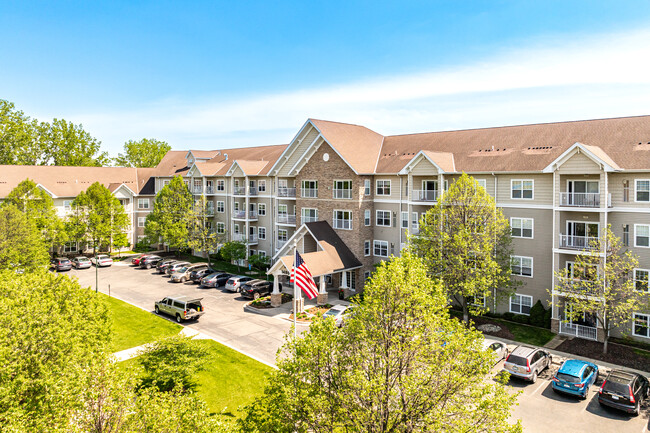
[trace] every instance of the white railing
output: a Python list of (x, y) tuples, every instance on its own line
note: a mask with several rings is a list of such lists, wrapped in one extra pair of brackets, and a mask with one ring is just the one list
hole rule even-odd
[(233, 214), (233, 218), (238, 219), (257, 219), (257, 212), (255, 211), (249, 211), (248, 214), (243, 210), (239, 210), (241, 211), (234, 211)]
[(240, 233), (234, 233), (232, 236), (232, 240), (235, 241), (242, 242), (246, 241), (246, 237), (244, 234)]
[(277, 250), (281, 249), (285, 244), (286, 246), (287, 241), (285, 240), (277, 240), (276, 243), (276, 250)]
[(277, 223), (284, 224), (291, 224), (295, 225), (296, 221), (296, 215), (282, 214), (278, 214), (277, 217)]
[(593, 247), (593, 243), (599, 240), (597, 237), (580, 236), (566, 235), (560, 234), (560, 248), (571, 249), (583, 250), (585, 249), (590, 250), (594, 249)]
[(589, 340), (597, 341), (597, 328), (594, 327), (581, 325), (560, 321), (559, 332), (561, 334), (573, 336)]
[(206, 187), (206, 194), (214, 194), (214, 187), (208, 187), (210, 186)]
[(413, 190), (412, 201), (419, 201), (432, 202), (437, 200), (438, 196), (438, 190)]
[(600, 193), (576, 193), (560, 192), (560, 206), (585, 207), (600, 207)]
[(194, 186), (193, 191), (194, 194), (201, 194), (203, 190), (202, 187), (203, 186)]
[(237, 186), (233, 187), (233, 194), (236, 195), (245, 195), (246, 193), (246, 187), (240, 187)]
[(302, 188), (301, 191), (301, 197), (306, 198), (316, 198), (318, 195), (318, 189), (316, 188)]
[(570, 278), (558, 277), (557, 282), (556, 290), (563, 293), (577, 295), (597, 297), (602, 296), (602, 287), (596, 282), (588, 280), (584, 280), (577, 278)]
[(315, 222), (317, 221), (317, 217), (313, 216), (304, 216), (302, 217), (302, 221), (303, 225), (305, 223)]
[(352, 227), (352, 222), (351, 220), (343, 219), (334, 219), (333, 222), (334, 225), (333, 228), (338, 229), (346, 229), (350, 230)]
[(333, 198), (336, 199), (350, 199), (352, 194), (352, 190), (350, 189), (334, 189), (333, 192)]
[(280, 187), (278, 189), (278, 196), (281, 197), (295, 197), (296, 195), (296, 188)]
[(215, 210), (214, 206), (207, 206), (206, 209), (206, 214), (209, 215), (214, 215), (215, 211)]
[(256, 234), (249, 234), (248, 238), (248, 242), (251, 243), (257, 243), (258, 241), (258, 235)]
[(258, 193), (258, 188), (256, 187), (249, 187), (249, 195), (257, 195)]

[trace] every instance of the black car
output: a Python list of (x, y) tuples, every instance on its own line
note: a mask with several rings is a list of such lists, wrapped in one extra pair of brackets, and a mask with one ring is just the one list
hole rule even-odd
[(158, 273), (165, 274), (167, 267), (174, 263), (178, 261), (179, 260), (173, 259), (166, 259), (159, 261), (156, 267)]
[(212, 274), (213, 273), (221, 272), (208, 267), (209, 268), (199, 269), (195, 270), (191, 272), (190, 273), (189, 279), (194, 283), (200, 283), (201, 279), (208, 275)]
[(158, 265), (158, 263), (163, 259), (159, 256), (155, 255), (149, 255), (145, 257), (140, 259), (139, 263), (139, 267), (141, 268), (150, 269), (153, 267)]
[(241, 289), (241, 293), (242, 297), (252, 299), (258, 299), (259, 297), (268, 295), (272, 293), (273, 289), (273, 282), (269, 281), (261, 280), (253, 280), (244, 284)]
[(650, 387), (648, 379), (641, 375), (633, 372), (618, 370), (612, 370), (604, 381), (599, 390), (598, 401), (601, 405), (607, 406), (630, 413), (635, 415), (639, 415), (643, 400), (650, 397)]
[(218, 271), (208, 274), (201, 279), (200, 284), (205, 287), (219, 287), (225, 285), (226, 283), (232, 276), (231, 274)]
[(72, 262), (67, 258), (63, 258), (59, 257), (61, 258), (55, 258), (51, 260), (50, 265), (52, 269), (58, 272), (71, 270), (72, 266)]

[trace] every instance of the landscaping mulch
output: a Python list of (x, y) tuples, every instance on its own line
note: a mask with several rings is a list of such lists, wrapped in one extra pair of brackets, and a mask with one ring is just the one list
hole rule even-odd
[(495, 336), (501, 338), (512, 340), (516, 340), (514, 334), (506, 327), (501, 323), (494, 321), (490, 320), (490, 318), (484, 317), (472, 317), (470, 320), (474, 322), (475, 327), (486, 324), (490, 324), (495, 325), (501, 328), (498, 332), (483, 332), (484, 334), (489, 335)]
[(646, 372), (650, 371), (650, 352), (640, 349), (609, 342), (607, 355), (602, 353), (604, 343), (576, 338), (565, 341), (556, 348), (556, 350), (606, 362), (614, 364), (621, 365)]

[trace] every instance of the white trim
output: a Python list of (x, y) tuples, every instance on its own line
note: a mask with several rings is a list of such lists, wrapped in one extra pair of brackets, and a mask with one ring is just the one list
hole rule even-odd
[[(332, 212), (332, 228), (336, 230), (353, 230), (353, 212), (352, 210), (342, 209), (333, 209)], [(334, 216), (336, 216), (336, 212), (348, 212), (350, 215), (349, 223), (350, 221), (350, 227), (348, 228), (335, 227), (335, 221), (338, 219)], [(346, 219), (342, 219), (342, 221), (346, 221)]]
[(556, 170), (571, 158), (574, 154), (583, 153), (598, 165), (600, 165), (601, 169), (607, 172), (622, 171), (618, 168), (615, 168), (610, 165), (587, 149), (583, 143), (576, 142), (542, 170), (542, 173), (550, 173)]
[(53, 198), (61, 198), (57, 196), (44, 186), (42, 184), (38, 183), (37, 182), (36, 187), (40, 188), (50, 195)]
[[(314, 129), (318, 129), (312, 124), (311, 119), (307, 119), (305, 122), (292, 139), (287, 147), (283, 151), (274, 164), (270, 169), (268, 173), (269, 176), (277, 176), (277, 172), (282, 164), (284, 164), (295, 151), (298, 146), (292, 146), (304, 130), (307, 125), (311, 125)], [(303, 141), (300, 139), (298, 144), (298, 145)], [(291, 154), (285, 156), (289, 152)]]
[[(378, 227), (392, 227), (393, 223), (392, 218), (392, 211), (389, 210), (385, 210), (377, 209), (375, 213), (375, 226)], [(389, 215), (389, 224), (387, 225), (382, 225), (378, 224), (379, 217), (378, 213), (381, 212), (387, 212)]]
[[(456, 173), (455, 164), (455, 160), (452, 153), (452, 166), (453, 172), (446, 172), (422, 150), (421, 150), (396, 174), (401, 175), (405, 175), (412, 171), (413, 166), (419, 163), (420, 158), (424, 158), (430, 162), (438, 170), (438, 174), (449, 174)], [(446, 153), (451, 153), (449, 152), (443, 152)], [(438, 153), (443, 153), (442, 151)]]
[[(507, 203), (498, 203), (495, 205), (499, 208), (506, 208), (527, 209), (531, 209), (552, 210), (568, 210), (565, 208), (554, 208), (552, 204), (529, 204)], [(580, 208), (580, 211), (584, 211), (585, 209)], [(519, 200), (518, 198), (514, 200)]]
[[(534, 200), (534, 187), (535, 183), (534, 179), (511, 179), (511, 190), (510, 199), (513, 200)], [(514, 182), (521, 182), (521, 193), (522, 197), (516, 198), (513, 197), (514, 188), (513, 187)], [(532, 182), (531, 194), (531, 198), (527, 198), (523, 197), (525, 189), (524, 188), (524, 182)]]
[[(391, 196), (392, 190), (392, 184), (391, 179), (376, 179), (375, 182), (375, 196)], [(381, 182), (388, 182), (388, 188), (390, 192), (389, 194), (384, 194), (386, 193), (379, 194), (378, 189), (379, 188), (378, 183)], [(386, 185), (381, 188), (386, 189)], [(365, 184), (364, 187), (365, 189)]]
[(519, 306), (520, 304), (520, 311), (518, 312), (512, 310), (513, 298), (517, 297), (515, 296), (530, 298), (530, 307), (532, 310), (533, 304), (533, 296), (518, 293), (514, 293), (509, 299), (509, 312), (520, 315), (529, 316), (530, 316), (530, 313), (522, 313), (521, 308), (523, 304), (520, 301)]
[[(371, 241), (369, 240), (364, 240), (364, 257), (368, 257), (372, 255), (373, 250), (373, 246)], [(366, 251), (366, 245), (367, 247), (367, 254)]]
[(645, 281), (643, 280), (637, 280), (636, 273), (637, 271), (641, 271), (649, 273), (648, 274), (649, 280), (645, 280), (647, 286), (648, 286), (646, 290), (645, 289), (645, 293), (650, 293), (650, 269), (639, 268), (635, 268), (634, 267), (633, 272), (634, 289), (636, 292), (636, 282), (639, 281)]
[(364, 212), (364, 226), (366, 226), (367, 227), (372, 225), (372, 221), (371, 210), (369, 209), (365, 209)]
[[(291, 168), (288, 172), (288, 176), (293, 176), (297, 175), (300, 171), (309, 161), (314, 155), (320, 147), (324, 141), (323, 136), (319, 133), (312, 143), (305, 151), (297, 161)], [(321, 141), (318, 141), (320, 137)]]
[[(333, 179), (332, 192), (332, 199), (337, 200), (350, 200), (354, 199), (353, 194), (353, 180), (351, 179)], [(350, 197), (348, 198), (338, 198), (334, 197), (335, 193), (335, 191), (345, 191), (345, 189), (339, 189), (335, 188), (336, 184), (336, 182), (349, 182), (350, 184)]]
[(637, 226), (643, 226), (648, 227), (649, 234), (648, 239), (649, 237), (649, 245), (650, 243), (650, 224), (634, 224), (634, 247), (641, 248), (650, 248), (650, 246), (643, 246), (637, 245)]
[[(634, 198), (635, 198), (634, 202), (637, 203), (650, 203), (650, 199), (649, 197), (649, 200), (640, 200), (642, 201), (637, 200), (638, 182), (649, 182), (650, 184), (650, 179), (634, 179)], [(650, 191), (650, 189), (648, 192), (650, 197)]]
[[(511, 255), (511, 262), (513, 258), (522, 259), (530, 259), (531, 263), (530, 270), (531, 268), (531, 274), (530, 276), (521, 274), (516, 274), (512, 273), (512, 263), (511, 266), (511, 273), (512, 275), (524, 278), (534, 278), (534, 257), (515, 255)], [(520, 268), (523, 268), (523, 260), (520, 260)]]
[[(534, 218), (520, 217), (511, 217), (510, 219), (511, 235), (512, 238), (527, 239), (534, 239)], [(531, 235), (530, 237), (523, 236), (523, 224), (524, 220), (529, 220), (532, 222)], [(513, 222), (514, 219), (520, 220), (521, 228), (520, 228), (522, 235), (520, 236), (516, 236), (512, 234)]]
[(650, 314), (645, 313), (633, 312), (632, 319), (632, 335), (637, 337), (646, 338), (650, 338), (650, 330), (648, 335), (644, 335), (636, 334), (635, 331), (635, 326), (636, 316), (644, 316), (646, 321), (646, 329), (650, 329), (650, 318)]
[[(375, 257), (389, 257), (389, 248), (390, 246), (388, 241), (382, 240), (373, 240), (372, 248), (372, 255)], [(384, 243), (386, 244), (386, 255), (381, 255), (375, 254), (375, 244), (379, 244), (378, 243), (380, 244), (380, 248), (381, 248), (381, 244)]]

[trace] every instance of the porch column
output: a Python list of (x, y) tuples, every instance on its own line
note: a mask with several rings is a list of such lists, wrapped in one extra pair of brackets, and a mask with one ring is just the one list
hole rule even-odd
[(279, 287), (280, 287), (279, 279), (281, 275), (279, 271), (272, 274), (274, 279), (273, 286), (273, 291), (271, 295), (271, 305), (276, 308), (282, 304), (282, 294)]
[(325, 275), (321, 275), (319, 279), (319, 292), (317, 296), (317, 304), (319, 305), (323, 305), (328, 303), (328, 294), (326, 288), (326, 279)]

